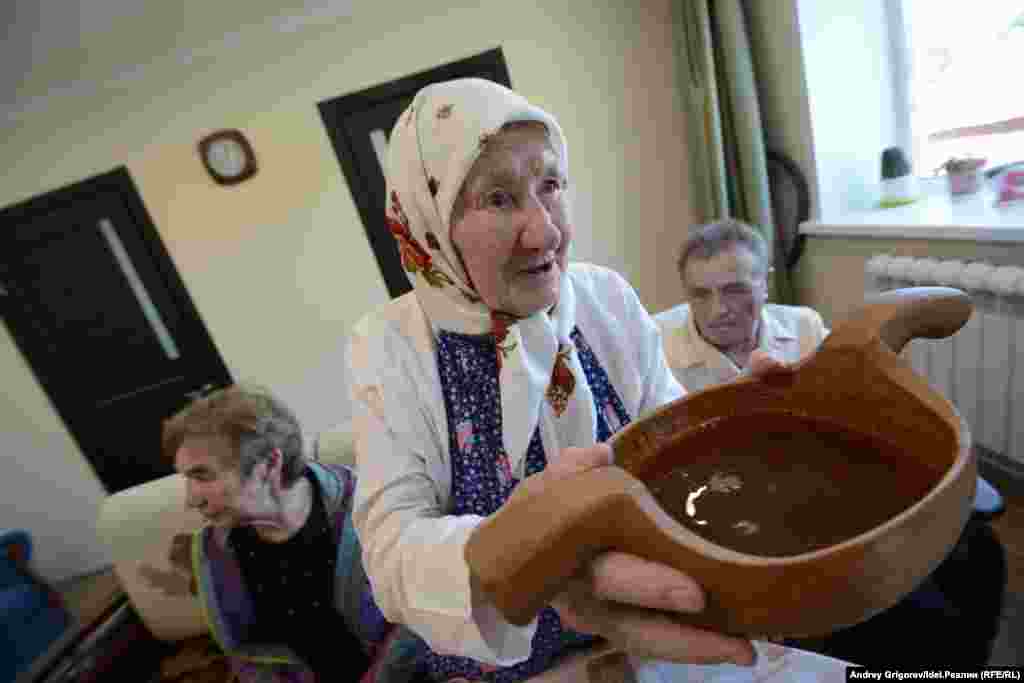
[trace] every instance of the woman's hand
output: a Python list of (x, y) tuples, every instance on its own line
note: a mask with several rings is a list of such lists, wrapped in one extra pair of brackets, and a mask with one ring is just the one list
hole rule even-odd
[(792, 366), (779, 361), (768, 353), (760, 349), (755, 349), (750, 356), (749, 366), (752, 375), (757, 376), (762, 376), (792, 372), (793, 370)]
[[(572, 580), (552, 604), (568, 628), (603, 637), (613, 645), (637, 657), (700, 664), (728, 662), (744, 665), (754, 664), (755, 652), (749, 641), (695, 628), (676, 616), (701, 612), (704, 607), (704, 591), (691, 577), (670, 567), (629, 554), (611, 551), (599, 555)], [(606, 443), (590, 447), (565, 449), (545, 470), (527, 478), (516, 489), (512, 496), (531, 495), (558, 479), (612, 464), (612, 450)], [(781, 362), (762, 350), (755, 350), (750, 359), (750, 373), (760, 377), (792, 372), (792, 366)]]
[(669, 567), (624, 553), (608, 552), (598, 556), (579, 576), (571, 580), (567, 589), (551, 603), (565, 626), (577, 631), (602, 636), (615, 646), (636, 657), (688, 663), (707, 664), (728, 662), (743, 665), (752, 665), (755, 659), (754, 649), (749, 641), (695, 628), (674, 617), (673, 613), (685, 614), (700, 612), (705, 604), (702, 590), (690, 577)]
[[(552, 604), (568, 628), (603, 637), (615, 646), (637, 657), (700, 664), (730, 662), (749, 666), (755, 660), (754, 650), (749, 641), (725, 636), (686, 625), (672, 615), (700, 612), (704, 606), (704, 595), (700, 586), (689, 576), (667, 566), (621, 552), (607, 552), (598, 556), (574, 578)], [(545, 470), (525, 479), (513, 495), (534, 493), (557, 479), (612, 463), (612, 451), (606, 443), (591, 447), (566, 449)]]

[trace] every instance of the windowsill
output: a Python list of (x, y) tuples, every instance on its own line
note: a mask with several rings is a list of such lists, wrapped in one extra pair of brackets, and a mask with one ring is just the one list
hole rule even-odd
[(943, 191), (927, 195), (909, 205), (891, 208), (880, 208), (846, 214), (832, 219), (804, 222), (800, 228), (801, 234), (823, 236), (849, 236), (906, 239), (960, 240), (982, 242), (1024, 242), (1024, 200), (998, 207), (994, 205), (995, 194), (986, 188), (973, 195), (955, 199)]

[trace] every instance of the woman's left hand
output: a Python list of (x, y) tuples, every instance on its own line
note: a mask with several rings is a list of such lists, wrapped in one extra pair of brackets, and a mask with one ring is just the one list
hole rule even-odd
[[(750, 641), (695, 628), (685, 624), (685, 619), (674, 618), (674, 614), (700, 613), (704, 606), (704, 592), (692, 578), (669, 567), (621, 552), (606, 552), (598, 557), (567, 585), (566, 590), (552, 602), (566, 626), (579, 631), (601, 635), (613, 645), (635, 656), (683, 662), (706, 664), (724, 662), (751, 665), (756, 657)], [(550, 479), (611, 462), (608, 452), (599, 446), (592, 449), (570, 449), (545, 472)], [(794, 366), (780, 361), (762, 350), (754, 350), (749, 366), (751, 376), (762, 377), (791, 373)]]
[[(625, 553), (610, 551), (598, 556), (565, 586), (565, 590), (552, 603), (565, 625), (575, 630), (602, 636), (614, 646), (637, 657), (701, 664), (728, 662), (744, 665), (752, 665), (756, 653), (748, 640), (695, 628), (685, 623), (685, 615), (701, 612), (706, 604), (703, 590), (691, 577), (670, 567)], [(525, 479), (513, 493), (513, 497), (533, 494), (557, 480), (612, 463), (611, 449), (605, 444), (598, 444), (590, 448), (568, 448), (543, 471)], [(750, 359), (750, 374), (761, 377), (792, 372), (792, 366), (779, 361), (764, 351), (755, 350)]]
[[(610, 551), (598, 556), (567, 583), (564, 590), (552, 603), (565, 625), (577, 631), (602, 636), (613, 645), (637, 657), (700, 664), (728, 662), (744, 665), (752, 664), (756, 655), (749, 641), (695, 628), (685, 623), (685, 615), (701, 612), (705, 604), (703, 589), (691, 577), (673, 568), (625, 553)], [(559, 479), (613, 464), (611, 447), (604, 443), (585, 448), (567, 448), (544, 470), (523, 480), (513, 493), (513, 497), (535, 493)]]

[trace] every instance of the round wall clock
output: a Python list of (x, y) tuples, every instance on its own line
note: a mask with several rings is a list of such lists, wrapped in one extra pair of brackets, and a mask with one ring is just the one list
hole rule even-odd
[(219, 130), (203, 138), (199, 143), (199, 154), (208, 172), (217, 183), (224, 185), (234, 184), (247, 179), (257, 172), (257, 164), (252, 147), (240, 130)]

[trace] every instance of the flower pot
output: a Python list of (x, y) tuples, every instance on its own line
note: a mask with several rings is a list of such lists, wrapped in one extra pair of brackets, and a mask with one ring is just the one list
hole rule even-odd
[(974, 194), (979, 188), (979, 177), (980, 173), (976, 170), (962, 173), (951, 173), (947, 174), (950, 193), (954, 195)]

